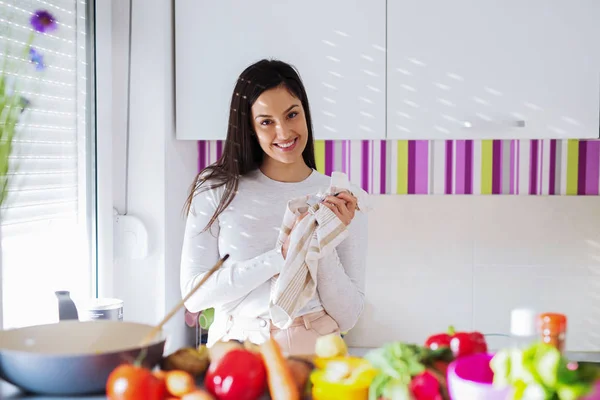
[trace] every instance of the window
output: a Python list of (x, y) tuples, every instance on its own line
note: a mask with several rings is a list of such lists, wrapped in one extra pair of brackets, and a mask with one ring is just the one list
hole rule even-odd
[[(0, 0), (0, 53), (21, 66), (13, 75), (22, 85), (19, 91), (32, 101), (21, 117), (15, 136), (9, 171), (8, 196), (0, 214), (2, 293), (2, 320), (4, 328), (8, 328), (57, 322), (58, 316), (55, 290), (69, 290), (76, 303), (96, 295), (95, 230), (95, 146), (93, 47), (93, 0)], [(30, 17), (35, 10), (48, 10), (56, 19), (59, 27), (52, 32), (36, 35), (33, 45), (43, 56), (44, 70), (37, 70), (28, 57), (23, 58), (22, 53), (31, 32)]]

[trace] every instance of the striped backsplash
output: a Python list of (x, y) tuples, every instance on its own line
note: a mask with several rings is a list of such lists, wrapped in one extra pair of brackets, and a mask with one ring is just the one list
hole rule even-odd
[[(600, 195), (600, 140), (548, 140), (363, 140), (315, 141), (317, 169), (326, 174), (339, 170), (347, 173), (351, 181), (373, 194), (486, 194), (537, 195)], [(198, 141), (199, 170), (216, 161), (222, 152), (223, 141)]]

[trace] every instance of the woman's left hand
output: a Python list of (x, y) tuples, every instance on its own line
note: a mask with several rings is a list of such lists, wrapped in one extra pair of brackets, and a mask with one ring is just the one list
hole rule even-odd
[(345, 225), (349, 225), (352, 220), (353, 220), (357, 206), (357, 198), (346, 192), (342, 192), (335, 196), (328, 196), (324, 199), (323, 204), (332, 210), (336, 215)]

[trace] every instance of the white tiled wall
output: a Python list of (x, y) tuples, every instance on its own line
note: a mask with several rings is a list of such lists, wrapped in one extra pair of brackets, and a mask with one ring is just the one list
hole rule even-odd
[[(367, 307), (360, 321), (347, 337), (350, 346), (373, 347), (394, 340), (421, 342), (430, 334), (446, 330), (450, 324), (459, 329), (476, 329), (486, 333), (508, 333), (511, 308), (529, 306), (541, 311), (559, 311), (569, 315), (568, 350), (600, 350), (600, 197), (484, 196), (379, 196), (374, 199), (376, 208), (370, 216), (367, 285)], [(494, 344), (502, 345), (501, 339)]]

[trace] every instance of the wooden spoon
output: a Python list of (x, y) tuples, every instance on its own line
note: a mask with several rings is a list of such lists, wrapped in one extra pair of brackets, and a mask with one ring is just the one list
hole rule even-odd
[(204, 276), (196, 286), (164, 317), (161, 322), (152, 329), (144, 338), (141, 343), (141, 347), (146, 347), (154, 338), (161, 330), (165, 323), (169, 321), (192, 295), (209, 279), (211, 275), (219, 269), (225, 261), (229, 258), (229, 254), (227, 254), (219, 260)]

